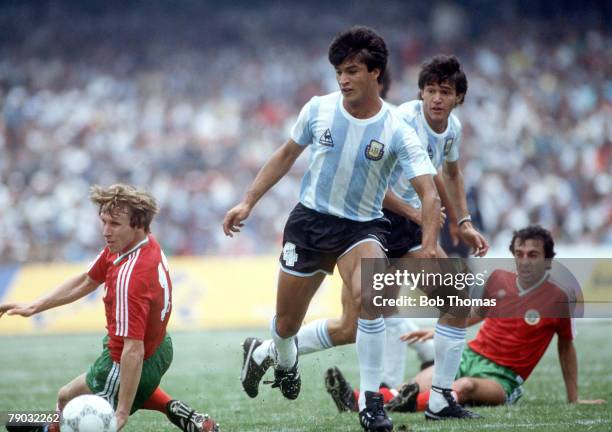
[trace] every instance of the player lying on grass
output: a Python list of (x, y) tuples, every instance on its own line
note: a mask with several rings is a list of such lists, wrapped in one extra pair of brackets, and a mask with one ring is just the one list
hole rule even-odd
[[(166, 332), (172, 306), (172, 286), (167, 261), (157, 241), (150, 232), (150, 224), (158, 210), (154, 199), (149, 193), (121, 184), (105, 188), (96, 186), (91, 189), (90, 199), (97, 206), (101, 222), (101, 229), (106, 245), (87, 271), (64, 282), (49, 294), (30, 304), (0, 304), (0, 318), (3, 314), (29, 317), (49, 309), (72, 303), (94, 291), (101, 285), (105, 286), (104, 300), (107, 334), (103, 341), (103, 352), (86, 373), (80, 375), (59, 390), (57, 405), (59, 412), (71, 399), (83, 394), (96, 394), (106, 399), (116, 411), (118, 430), (124, 427), (130, 415), (139, 409), (157, 410), (165, 414), (171, 422), (185, 432), (219, 431), (218, 427), (208, 415), (199, 414), (183, 402), (171, 398), (159, 387), (160, 381), (172, 362), (173, 351), (171, 338)], [(55, 430), (57, 423), (41, 427), (32, 427), (31, 431)]]
[[(576, 351), (573, 343), (574, 325), (566, 291), (555, 283), (549, 273), (552, 259), (555, 255), (553, 239), (548, 231), (538, 226), (530, 226), (514, 233), (510, 247), (516, 263), (516, 272), (496, 270), (487, 281), (486, 292), (489, 297), (503, 300), (500, 307), (489, 312), (477, 334), (463, 354), (459, 372), (452, 386), (452, 396), (459, 404), (482, 405), (514, 404), (523, 394), (522, 384), (529, 376), (545, 352), (555, 333), (558, 337), (558, 353), (569, 403), (600, 404), (605, 400), (578, 400), (578, 372)], [(410, 412), (425, 410), (432, 385), (433, 367), (419, 373), (413, 381), (404, 385), (397, 390), (386, 388), (380, 390), (385, 400), (385, 406), (389, 411)], [(355, 405), (353, 391), (338, 369), (332, 368), (326, 372), (326, 381), (333, 375), (335, 392), (330, 394), (340, 410), (354, 410)], [(427, 340), (433, 336), (433, 330), (422, 330), (404, 335), (402, 339), (408, 342)], [(475, 324), (483, 319), (480, 315), (470, 318), (470, 324)], [(507, 304), (512, 310), (503, 308)]]

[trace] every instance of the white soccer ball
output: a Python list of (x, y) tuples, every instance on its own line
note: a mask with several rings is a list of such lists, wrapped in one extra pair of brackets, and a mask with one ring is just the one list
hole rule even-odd
[(116, 432), (117, 428), (117, 424), (115, 414), (110, 404), (104, 399), (98, 396), (92, 395), (83, 395), (75, 398), (66, 405), (62, 413), (60, 424), (60, 432)]

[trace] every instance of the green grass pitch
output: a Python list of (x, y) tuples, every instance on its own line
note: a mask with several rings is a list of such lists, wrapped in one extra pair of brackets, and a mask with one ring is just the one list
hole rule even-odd
[[(279, 392), (262, 385), (258, 399), (250, 399), (243, 393), (239, 380), (242, 357), (241, 342), (248, 335), (266, 336), (265, 330), (233, 331), (174, 333), (175, 359), (162, 384), (169, 393), (214, 416), (225, 431), (359, 431), (356, 414), (339, 414), (325, 391), (322, 376), (328, 366), (337, 365), (343, 370), (351, 383), (357, 384), (358, 370), (354, 346), (338, 348), (316, 355), (304, 356), (300, 361), (303, 379), (302, 392), (297, 401), (285, 401)], [(395, 430), (418, 431), (467, 431), (487, 429), (498, 431), (513, 430), (553, 432), (575, 430), (612, 431), (612, 343), (612, 321), (600, 322), (579, 322), (576, 344), (578, 350), (580, 375), (580, 397), (585, 398), (603, 398), (608, 400), (607, 405), (593, 406), (569, 405), (565, 403), (565, 393), (556, 351), (556, 339), (526, 384), (524, 397), (514, 407), (478, 408), (486, 418), (482, 421), (433, 423), (425, 421), (422, 414), (394, 414)], [(0, 411), (19, 410), (48, 410), (54, 407), (57, 389), (86, 369), (99, 353), (102, 335), (50, 335), (26, 337), (0, 337), (2, 364), (0, 368)], [(160, 413), (141, 411), (131, 417), (125, 431), (177, 431)], [(410, 353), (408, 373), (416, 372), (416, 358)]]

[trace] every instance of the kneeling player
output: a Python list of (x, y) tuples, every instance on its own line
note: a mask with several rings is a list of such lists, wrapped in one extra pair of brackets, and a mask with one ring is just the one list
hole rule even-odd
[[(12, 304), (0, 304), (0, 317), (4, 314), (28, 317), (52, 308), (71, 303), (91, 293), (101, 285), (105, 285), (104, 301), (108, 334), (104, 339), (102, 353), (89, 370), (61, 388), (58, 394), (57, 409), (61, 411), (70, 400), (82, 394), (96, 394), (108, 400), (116, 413), (118, 429), (124, 428), (130, 414), (141, 408), (160, 411), (174, 424), (185, 432), (199, 432), (218, 431), (218, 425), (207, 415), (200, 414), (183, 402), (171, 398), (159, 387), (162, 377), (170, 366), (173, 355), (172, 341), (166, 331), (171, 311), (172, 284), (166, 259), (156, 239), (150, 233), (150, 224), (158, 209), (154, 198), (147, 193), (125, 185), (115, 185), (105, 189), (97, 186), (92, 188), (90, 198), (99, 208), (103, 236), (107, 245), (92, 264), (87, 272), (66, 281), (49, 294), (28, 305)], [(28, 429), (34, 431), (55, 430), (56, 424)], [(25, 430), (21, 428), (6, 427), (10, 430)]]

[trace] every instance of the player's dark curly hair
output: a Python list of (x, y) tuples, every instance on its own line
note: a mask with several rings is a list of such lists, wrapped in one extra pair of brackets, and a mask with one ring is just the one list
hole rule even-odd
[(378, 77), (378, 82), (381, 83), (385, 74), (388, 55), (388, 51), (384, 39), (374, 30), (365, 26), (354, 26), (336, 35), (329, 48), (328, 57), (331, 64), (336, 68), (347, 59), (355, 57), (366, 65), (369, 72), (375, 69), (379, 69), (380, 73)]
[(514, 248), (515, 242), (518, 238), (520, 244), (524, 243), (527, 240), (540, 240), (543, 242), (545, 258), (551, 259), (556, 255), (554, 251), (554, 241), (549, 231), (538, 225), (531, 225), (527, 227), (513, 232), (513, 236), (509, 248), (511, 253), (514, 254)]
[[(462, 96), (459, 101), (459, 104), (463, 103), (468, 89), (468, 84), (466, 76), (457, 57), (453, 55), (444, 55), (440, 54), (433, 57), (433, 58), (422, 64), (418, 79), (418, 85), (420, 90), (424, 90), (425, 86), (429, 84), (440, 84), (445, 81), (454, 87), (457, 94)], [(423, 99), (422, 98), (419, 92), (419, 99)]]

